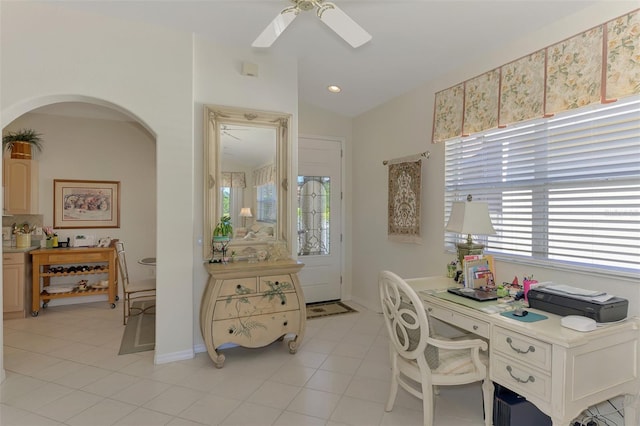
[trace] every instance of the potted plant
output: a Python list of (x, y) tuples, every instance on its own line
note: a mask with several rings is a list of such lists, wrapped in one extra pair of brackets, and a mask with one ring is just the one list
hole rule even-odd
[(11, 158), (24, 159), (32, 159), (32, 147), (39, 152), (42, 150), (42, 141), (41, 134), (32, 129), (22, 129), (17, 131), (7, 133), (3, 138), (3, 149), (11, 152)]
[(222, 236), (231, 237), (233, 233), (233, 228), (231, 223), (231, 219), (230, 215), (223, 215), (218, 223), (214, 229), (213, 234), (214, 237), (218, 237)]

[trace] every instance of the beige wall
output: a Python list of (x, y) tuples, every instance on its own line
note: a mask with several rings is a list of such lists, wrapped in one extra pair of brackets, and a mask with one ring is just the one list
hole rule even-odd
[[(510, 41), (498, 51), (470, 59), (467, 66), (448, 71), (441, 79), (429, 82), (406, 94), (355, 118), (353, 124), (353, 208), (353, 299), (378, 310), (377, 272), (388, 268), (406, 278), (445, 274), (447, 263), (455, 259), (455, 254), (445, 252), (443, 245), (444, 224), (443, 201), (444, 174), (443, 161), (443, 144), (432, 145), (431, 138), (434, 96), (436, 92), (586, 30), (637, 8), (637, 2), (621, 1), (599, 3), (520, 39)], [(418, 153), (427, 150), (431, 151), (431, 158), (423, 163), (422, 214), (423, 244), (404, 244), (388, 242), (386, 234), (387, 184), (387, 168), (382, 166), (382, 160)], [(587, 288), (604, 289), (613, 294), (628, 298), (630, 302), (630, 314), (639, 314), (640, 290), (636, 282), (586, 273), (582, 270), (562, 271), (514, 263), (496, 262), (498, 282), (512, 281), (513, 277), (533, 274), (539, 280), (548, 280)]]

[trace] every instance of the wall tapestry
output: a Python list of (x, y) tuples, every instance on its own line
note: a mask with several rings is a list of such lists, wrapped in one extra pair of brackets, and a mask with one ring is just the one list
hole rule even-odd
[(389, 161), (388, 194), (388, 235), (390, 241), (413, 243), (422, 243), (420, 222), (421, 216), (421, 160), (407, 161), (395, 163)]

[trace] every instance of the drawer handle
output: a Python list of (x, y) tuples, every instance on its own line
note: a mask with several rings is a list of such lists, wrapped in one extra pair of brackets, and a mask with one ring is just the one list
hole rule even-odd
[(478, 326), (477, 325), (473, 325), (473, 329), (474, 331), (478, 330)]
[(427, 307), (427, 310), (430, 314), (433, 310), (433, 308), (429, 307), (428, 309)]
[(283, 325), (286, 326), (288, 325), (288, 321), (284, 321)]
[(522, 350), (513, 346), (512, 344), (513, 342), (511, 338), (507, 336), (506, 341), (508, 343), (512, 350), (520, 354), (525, 354), (531, 352), (531, 353), (535, 352), (535, 347), (533, 346), (529, 346), (529, 348), (525, 351)]
[(530, 375), (526, 380), (524, 380), (520, 378), (515, 376), (512, 372), (512, 367), (508, 365), (506, 368), (510, 375), (513, 379), (520, 383), (525, 383), (529, 382), (533, 383), (535, 382), (535, 378), (534, 377)]

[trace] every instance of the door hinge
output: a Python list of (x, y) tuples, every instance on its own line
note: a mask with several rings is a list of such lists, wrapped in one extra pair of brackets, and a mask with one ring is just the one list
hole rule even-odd
[(342, 202), (343, 198), (343, 193), (341, 190), (340, 195), (340, 199)]
[(343, 158), (343, 151), (341, 148), (340, 152), (341, 154), (341, 158)]
[(340, 241), (342, 244), (343, 240), (343, 234), (340, 234)]
[(340, 276), (340, 283), (342, 286), (343, 281), (342, 276)]

